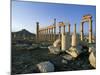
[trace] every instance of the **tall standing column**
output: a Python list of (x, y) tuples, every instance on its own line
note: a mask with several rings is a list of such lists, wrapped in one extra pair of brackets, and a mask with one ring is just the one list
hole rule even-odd
[(72, 46), (75, 47), (77, 46), (77, 40), (76, 29), (76, 23), (74, 26), (74, 31), (72, 35)]
[[(40, 31), (38, 31), (39, 35), (39, 38), (40, 36)], [(38, 39), (40, 42), (40, 38)]]
[(44, 41), (46, 41), (46, 29), (44, 29)]
[(74, 26), (74, 33), (76, 33), (76, 23)]
[(43, 42), (45, 39), (45, 32), (43, 28)]
[(47, 28), (45, 29), (46, 33), (45, 36), (46, 34), (46, 38), (45, 38), (47, 42), (47, 35), (48, 31), (47, 33)]
[(44, 38), (43, 28), (42, 31), (42, 42)]
[(82, 42), (84, 37), (83, 28), (83, 22), (81, 22), (80, 31), (80, 36)]
[[(39, 30), (39, 37), (41, 37), (41, 30)], [(41, 38), (39, 38), (40, 43), (41, 42)]]
[(53, 28), (52, 26), (51, 33), (51, 41), (53, 41)]
[(41, 41), (43, 40), (42, 37), (43, 39), (42, 29), (41, 31)]
[(68, 24), (68, 31), (70, 35), (70, 24)]
[(65, 24), (63, 27), (63, 32), (65, 35)]
[(54, 19), (54, 40), (56, 40), (56, 19)]
[(50, 28), (48, 29), (49, 31), (48, 35), (49, 37), (49, 42), (50, 40)]
[(92, 21), (93, 20), (89, 19), (89, 43), (92, 43)]
[(50, 42), (51, 40), (51, 27), (50, 29)]
[(47, 27), (47, 41), (49, 41), (49, 29)]
[(59, 37), (61, 40), (61, 26), (59, 26)]
[(36, 41), (39, 42), (39, 22), (36, 22)]

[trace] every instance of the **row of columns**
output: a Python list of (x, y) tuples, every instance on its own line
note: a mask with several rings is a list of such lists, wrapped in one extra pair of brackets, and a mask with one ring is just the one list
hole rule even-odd
[(48, 27), (44, 29), (39, 30), (39, 39), (37, 40), (42, 41), (54, 41), (56, 38), (56, 33), (54, 33), (54, 32), (56, 28), (55, 26), (50, 26), (52, 27)]
[[(55, 41), (56, 39), (56, 19), (54, 19), (54, 24), (52, 26), (48, 26), (47, 28), (40, 29), (39, 26), (39, 22), (35, 23), (37, 24), (37, 29), (36, 34), (37, 32), (36, 39), (38, 42), (41, 41)], [(65, 34), (66, 29), (65, 31), (66, 28), (65, 24), (63, 22), (59, 22), (59, 26), (58, 24), (59, 28), (59, 38), (61, 38), (61, 33), (64, 33)], [(70, 24), (68, 24), (68, 31), (70, 34)], [(62, 28), (63, 28), (63, 29), (62, 30)]]
[[(61, 39), (61, 33), (64, 33), (65, 34), (66, 31), (65, 29), (66, 29), (66, 25), (63, 22), (59, 22), (59, 25), (58, 26), (59, 26), (59, 37)], [(68, 23), (68, 31), (70, 35), (70, 24)], [(63, 30), (62, 32), (61, 30)], [(63, 29), (62, 29), (63, 28)]]
[[(39, 29), (39, 22), (37, 22), (37, 37), (36, 35), (37, 41), (55, 41), (56, 39), (56, 19), (54, 19), (54, 24), (52, 26), (48, 26), (48, 27), (43, 29)], [(84, 39), (84, 35), (83, 26), (84, 22), (87, 22), (88, 20), (89, 24), (89, 43), (92, 43), (92, 22), (91, 18), (87, 20), (82, 20), (80, 27), (80, 38), (82, 42)], [(65, 24), (63, 22), (59, 22), (59, 26), (58, 24), (59, 28), (59, 38), (61, 38), (61, 33), (64, 33), (65, 34), (66, 29), (65, 31), (66, 27)], [(68, 31), (70, 34), (70, 25), (68, 22)], [(74, 33), (76, 33), (76, 23), (74, 26)], [(62, 28), (63, 26), (63, 30), (62, 32)]]
[(39, 26), (39, 22), (36, 23), (37, 26), (36, 33), (37, 34), (36, 37), (37, 42), (46, 41), (55, 41), (56, 39), (56, 19), (54, 19), (54, 24), (51, 26), (46, 27), (48, 28), (44, 28), (40, 29)]

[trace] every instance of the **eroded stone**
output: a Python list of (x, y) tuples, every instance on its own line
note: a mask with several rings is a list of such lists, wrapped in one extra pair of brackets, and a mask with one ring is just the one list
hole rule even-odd
[(37, 66), (40, 72), (44, 73), (47, 72), (54, 72), (54, 65), (49, 61), (44, 61), (46, 62), (42, 62), (38, 64), (37, 65)]

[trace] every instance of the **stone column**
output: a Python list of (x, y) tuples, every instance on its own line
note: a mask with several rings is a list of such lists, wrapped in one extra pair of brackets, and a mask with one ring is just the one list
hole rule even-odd
[(41, 37), (40, 39), (41, 35), (41, 30), (39, 30), (39, 41), (41, 41)]
[(59, 26), (59, 37), (61, 40), (61, 26)]
[(51, 40), (53, 43), (53, 28), (52, 26), (51, 33)]
[(64, 51), (66, 50), (67, 46), (66, 36), (65, 33), (62, 33), (61, 44), (61, 50)]
[(65, 24), (63, 27), (63, 32), (65, 35)]
[(76, 34), (72, 34), (72, 47), (76, 47), (77, 45), (77, 41)]
[(76, 23), (74, 26), (74, 33), (76, 33)]
[(48, 29), (49, 31), (48, 36), (49, 38), (49, 42), (50, 40), (50, 28)]
[(45, 29), (46, 33), (46, 42), (48, 39), (48, 32), (47, 28)]
[(90, 18), (89, 23), (89, 43), (92, 43), (92, 20)]
[(46, 41), (46, 29), (44, 29), (44, 41)]
[(36, 41), (39, 42), (39, 22), (36, 22)]
[(44, 33), (42, 28), (42, 42), (44, 39)]
[(41, 29), (41, 42), (43, 40), (43, 36), (42, 31)]
[(84, 37), (83, 28), (83, 22), (81, 22), (80, 31), (80, 36), (82, 42)]
[[(40, 36), (40, 31), (38, 31), (39, 33), (39, 38)], [(39, 40), (40, 42), (40, 37)]]
[(77, 45), (77, 40), (76, 29), (76, 23), (74, 26), (74, 31), (72, 35), (72, 47), (76, 47)]
[(50, 42), (51, 40), (51, 27), (50, 29)]
[(47, 27), (47, 41), (49, 41), (49, 29)]
[(45, 39), (45, 30), (43, 28), (43, 42)]
[(54, 40), (56, 40), (56, 19), (54, 19)]
[(70, 24), (68, 24), (68, 31), (70, 34)]
[(65, 33), (62, 33), (61, 44), (61, 50), (63, 51), (67, 51), (65, 50), (69, 49), (70, 45), (70, 36), (68, 32), (67, 33), (63, 34)]

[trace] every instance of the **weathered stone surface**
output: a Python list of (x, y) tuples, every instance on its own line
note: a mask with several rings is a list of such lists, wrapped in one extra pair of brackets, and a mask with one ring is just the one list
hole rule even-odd
[(64, 51), (70, 47), (70, 34), (68, 33), (64, 33), (66, 34), (62, 33), (61, 46), (61, 50)]
[(54, 47), (60, 47), (61, 45), (61, 40), (59, 39), (57, 39), (53, 44)]
[(96, 68), (96, 59), (95, 48), (93, 47), (89, 47), (89, 53), (90, 51), (89, 60), (90, 64), (95, 68)]
[(72, 56), (74, 58), (75, 58), (82, 52), (80, 48), (76, 47), (70, 47), (72, 48), (68, 48), (70, 49), (65, 51)]
[(73, 46), (77, 46), (77, 37), (76, 33), (73, 33), (72, 36), (72, 41), (71, 45)]
[(51, 62), (47, 61), (46, 62), (42, 62), (38, 64), (37, 65), (38, 68), (40, 72), (45, 72), (43, 73), (48, 72), (54, 72), (54, 66)]
[(50, 52), (51, 53), (55, 54), (59, 54), (61, 51), (59, 47), (49, 46), (48, 48)]

